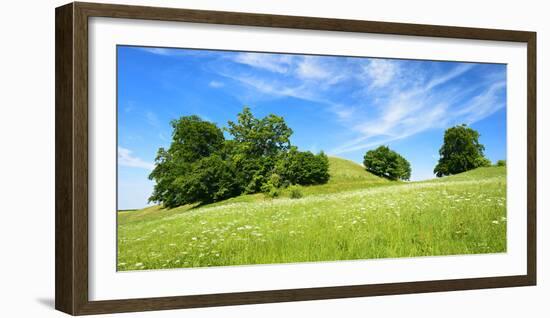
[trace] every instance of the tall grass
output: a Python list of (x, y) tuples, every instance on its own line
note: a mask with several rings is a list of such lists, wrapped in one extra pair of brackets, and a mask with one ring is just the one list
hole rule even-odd
[[(260, 195), (245, 196), (198, 208), (186, 206), (170, 210), (153, 207), (138, 211), (118, 212), (118, 270), (129, 270), (303, 262), (464, 254), (506, 252), (506, 186), (505, 167), (481, 168), (468, 173), (426, 182), (410, 183), (387, 182), (355, 168), (342, 160), (333, 172), (335, 176), (328, 185), (303, 188), (304, 197), (297, 199), (287, 198), (267, 199)], [(336, 160), (331, 157), (331, 169)]]

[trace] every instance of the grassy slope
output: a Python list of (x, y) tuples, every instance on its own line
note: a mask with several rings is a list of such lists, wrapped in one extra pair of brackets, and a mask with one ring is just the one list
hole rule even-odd
[(454, 176), (415, 183), (390, 182), (369, 174), (359, 165), (343, 159), (330, 158), (331, 181), (325, 185), (304, 187), (305, 198), (294, 200), (285, 197), (269, 201), (261, 195), (247, 195), (195, 209), (185, 206), (170, 210), (153, 207), (131, 212), (119, 212), (119, 270), (295, 262), (416, 256), (500, 252), (505, 252), (506, 224), (505, 198), (506, 180), (505, 168), (499, 167), (482, 168)]

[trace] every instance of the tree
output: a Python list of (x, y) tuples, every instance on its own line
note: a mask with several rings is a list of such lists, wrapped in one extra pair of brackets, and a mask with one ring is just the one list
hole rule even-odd
[(445, 131), (443, 144), (439, 151), (440, 157), (438, 163), (434, 169), (434, 173), (439, 177), (460, 173), (466, 171), (480, 167), (487, 166), (491, 164), (489, 160), (484, 157), (484, 147), (479, 141), (480, 133), (464, 124), (449, 128)]
[(396, 152), (385, 146), (380, 146), (374, 150), (371, 150), (366, 153), (364, 157), (364, 165), (366, 170), (378, 176), (393, 180), (410, 180), (411, 170), (410, 164), (406, 159)]
[(242, 112), (238, 114), (237, 122), (229, 121), (227, 130), (234, 138), (241, 147), (241, 151), (245, 152), (247, 155), (256, 157), (265, 156), (271, 156), (275, 155), (279, 152), (288, 150), (290, 146), (290, 141), (289, 139), (293, 132), (286, 124), (283, 118), (272, 114), (260, 119), (254, 117), (249, 107), (245, 107)]
[(171, 125), (173, 129), (172, 138), (172, 142), (168, 151), (174, 158), (174, 160), (182, 160), (186, 162), (193, 162), (221, 150), (225, 140), (222, 130), (212, 123), (207, 121), (203, 121), (200, 117), (194, 115), (181, 117), (180, 119), (171, 121)]
[(186, 174), (176, 178), (176, 184), (179, 195), (177, 205), (193, 203), (199, 202), (205, 204), (223, 200), (240, 194), (238, 186), (235, 181), (234, 174), (234, 170), (231, 166), (231, 162), (223, 159), (220, 154), (212, 154), (214, 155), (202, 158), (192, 164), (190, 171)]
[(500, 166), (506, 166), (506, 160), (499, 160), (496, 162), (496, 166), (502, 167)]
[(300, 152), (296, 147), (291, 147), (289, 151), (281, 154), (275, 168), (276, 173), (280, 175), (286, 184), (296, 184), (305, 185), (322, 184), (327, 182), (330, 176), (328, 170), (329, 165), (327, 156), (322, 152), (316, 155), (308, 151), (304, 152)]
[(227, 130), (234, 138), (231, 145), (232, 160), (234, 161), (236, 169), (236, 177), (239, 181), (241, 188), (244, 193), (255, 193), (260, 191), (263, 184), (267, 182), (275, 166), (278, 156), (282, 153), (286, 152), (290, 147), (290, 137), (293, 132), (286, 124), (283, 118), (272, 114), (262, 118), (255, 118), (249, 107), (244, 107), (242, 112), (237, 115), (237, 122), (229, 121)]
[(281, 178), (278, 174), (274, 173), (269, 176), (269, 177), (265, 183), (261, 185), (261, 190), (267, 197), (274, 198), (279, 196), (280, 192), (281, 182)]
[[(222, 152), (224, 145), (224, 138), (223, 133), (215, 124), (202, 120), (197, 116), (185, 116), (171, 122), (173, 130), (172, 137), (172, 142), (168, 150), (160, 147), (155, 160), (155, 167), (148, 178), (157, 182), (149, 199), (150, 202), (161, 202), (168, 207), (172, 207), (193, 202), (210, 201), (209, 196), (205, 195), (200, 191), (205, 191), (206, 185), (201, 188), (194, 184), (192, 180), (203, 180), (207, 177), (201, 177), (196, 173), (203, 173), (199, 170), (201, 165), (205, 165), (201, 160), (209, 158), (212, 154)], [(212, 193), (212, 197), (221, 195)], [(213, 172), (209, 170), (202, 174)]]

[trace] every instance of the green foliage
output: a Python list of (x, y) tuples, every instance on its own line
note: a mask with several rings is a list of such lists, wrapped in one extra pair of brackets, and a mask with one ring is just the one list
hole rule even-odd
[(298, 151), (296, 147), (291, 147), (289, 151), (281, 154), (274, 170), (281, 176), (286, 183), (291, 184), (309, 185), (326, 183), (329, 179), (328, 166), (329, 168), (328, 157), (322, 152), (316, 155), (308, 151), (304, 152)]
[(378, 176), (386, 178), (390, 180), (409, 180), (411, 175), (411, 169), (410, 164), (406, 159), (396, 152), (385, 146), (381, 146), (373, 150), (371, 150), (366, 153), (364, 157), (364, 165), (366, 170)]
[(236, 122), (229, 121), (227, 130), (234, 139), (225, 140), (222, 130), (212, 123), (202, 120), (197, 116), (187, 116), (171, 122), (173, 139), (168, 151), (160, 147), (155, 161), (156, 165), (149, 178), (156, 183), (149, 202), (158, 202), (169, 208), (192, 203), (210, 203), (219, 201), (245, 193), (263, 192), (272, 197), (279, 196), (281, 187), (291, 184), (319, 184), (328, 182), (328, 158), (322, 153), (315, 155), (310, 152), (300, 152), (289, 144), (292, 131), (281, 117), (271, 114), (263, 118), (255, 118), (247, 106), (238, 114)]
[(174, 160), (188, 162), (192, 162), (208, 156), (221, 150), (223, 146), (224, 140), (223, 132), (215, 124), (202, 120), (197, 116), (186, 116), (182, 117), (178, 120), (174, 120), (170, 123), (173, 129), (172, 138), (172, 142), (168, 152), (173, 156)]
[(215, 154), (201, 159), (192, 164), (191, 172), (176, 179), (180, 181), (178, 189), (182, 199), (181, 204), (186, 204), (198, 202), (205, 203), (220, 201), (239, 194), (238, 188), (235, 182), (234, 173), (231, 166), (231, 162), (227, 160), (223, 160), (219, 154)]
[(239, 146), (239, 150), (242, 154), (256, 157), (276, 155), (278, 152), (286, 150), (290, 147), (290, 143), (289, 139), (293, 132), (286, 124), (283, 118), (275, 115), (271, 114), (261, 119), (255, 118), (251, 112), (250, 108), (245, 107), (242, 112), (238, 114), (237, 123), (229, 121), (227, 131), (232, 135)]
[(483, 156), (484, 147), (479, 141), (480, 133), (464, 124), (449, 128), (445, 132), (443, 144), (439, 151), (440, 157), (439, 161), (434, 169), (434, 173), (439, 177), (461, 173), (472, 169), (491, 165), (490, 161)]
[(502, 167), (506, 166), (506, 160), (499, 160), (496, 162), (496, 166)]
[(479, 157), (475, 159), (475, 166), (478, 167), (488, 167), (492, 165), (491, 161), (488, 159), (484, 157)]
[(304, 196), (303, 195), (303, 194), (300, 186), (296, 185), (292, 185), (288, 187), (289, 195), (291, 199), (298, 199)]
[(254, 117), (249, 107), (245, 107), (242, 112), (237, 115), (237, 122), (229, 121), (227, 130), (234, 138), (231, 145), (231, 157), (235, 165), (236, 173), (236, 177), (243, 193), (256, 193), (262, 191), (261, 186), (267, 182), (267, 177), (272, 173), (275, 166), (278, 155), (286, 151), (290, 148), (290, 137), (293, 131), (286, 124), (283, 118), (272, 114), (260, 119)]
[[(198, 116), (186, 116), (171, 122), (173, 130), (173, 140), (168, 150), (160, 147), (155, 160), (155, 168), (148, 177), (156, 182), (153, 192), (149, 199), (150, 202), (161, 202), (167, 207), (173, 207), (193, 202), (212, 202), (218, 198), (226, 196), (221, 193), (234, 193), (233, 188), (225, 190), (216, 187), (227, 187), (227, 180), (218, 180), (211, 184), (202, 184), (214, 175), (218, 178), (229, 178), (223, 170), (229, 164), (223, 162), (220, 156), (209, 158), (214, 154), (222, 152), (224, 143), (223, 133), (215, 124), (201, 120)], [(212, 165), (208, 170), (202, 171), (203, 167)]]
[(278, 174), (274, 173), (273, 173), (261, 187), (261, 191), (267, 196), (271, 198), (274, 198), (279, 196), (280, 194), (281, 178)]

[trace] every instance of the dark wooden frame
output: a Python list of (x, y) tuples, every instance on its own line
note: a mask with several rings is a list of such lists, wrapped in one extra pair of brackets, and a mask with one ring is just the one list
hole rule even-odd
[[(56, 200), (55, 234), (56, 238), (55, 275), (55, 306), (57, 310), (76, 315), (247, 304), (416, 293), (536, 285), (536, 33), (532, 32), (441, 26), (305, 17), (225, 12), (74, 2), (56, 9), (56, 55), (55, 116)], [(89, 301), (88, 296), (88, 17), (104, 17), (252, 26), (403, 35), (519, 42), (527, 43), (527, 105), (528, 109), (527, 156), (527, 275), (396, 283), (231, 293), (135, 299), (122, 299), (102, 301)]]

